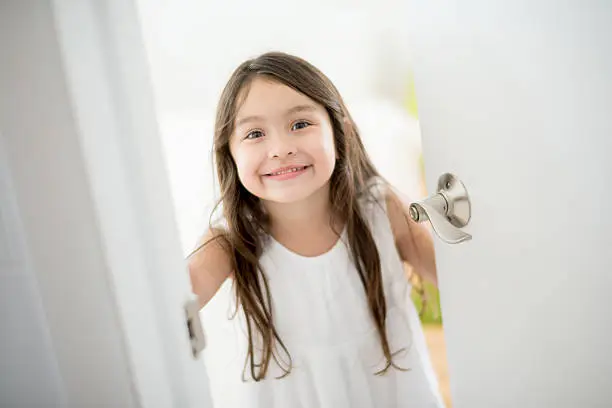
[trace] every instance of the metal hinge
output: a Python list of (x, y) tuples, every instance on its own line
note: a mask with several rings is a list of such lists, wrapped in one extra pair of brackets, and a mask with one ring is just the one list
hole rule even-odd
[(192, 354), (195, 360), (198, 358), (199, 354), (205, 347), (205, 340), (201, 322), (199, 315), (200, 307), (198, 300), (197, 299), (191, 299), (186, 302), (184, 306), (186, 320), (186, 324), (190, 341)]

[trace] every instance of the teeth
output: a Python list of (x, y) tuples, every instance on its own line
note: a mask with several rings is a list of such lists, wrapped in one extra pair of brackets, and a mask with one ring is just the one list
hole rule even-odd
[(306, 167), (304, 166), (302, 167), (298, 167), (285, 170), (277, 172), (271, 173), (269, 174), (273, 176), (280, 175), (290, 173), (302, 170)]

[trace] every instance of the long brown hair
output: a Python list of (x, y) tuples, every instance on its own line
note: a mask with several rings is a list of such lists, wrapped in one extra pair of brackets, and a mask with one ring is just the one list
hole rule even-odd
[[(280, 52), (270, 52), (244, 62), (233, 72), (221, 95), (217, 110), (213, 150), (221, 196), (220, 200), (226, 225), (225, 231), (214, 239), (221, 239), (233, 263), (235, 296), (245, 315), (248, 335), (248, 352), (245, 367), (249, 364), (252, 378), (257, 381), (264, 378), (272, 358), (280, 365), (277, 345), (290, 360), (283, 369), (286, 376), (291, 369), (291, 359), (288, 351), (274, 327), (270, 293), (266, 277), (259, 263), (264, 243), (263, 239), (269, 222), (257, 197), (248, 192), (239, 180), (236, 166), (230, 151), (230, 137), (234, 131), (236, 114), (254, 78), (261, 77), (283, 84), (305, 95), (325, 108), (329, 116), (333, 130), (337, 159), (330, 181), (330, 203), (334, 214), (345, 222), (351, 256), (362, 282), (373, 321), (377, 330), (386, 361), (385, 367), (375, 374), (383, 374), (392, 366), (399, 369), (394, 363), (385, 328), (386, 308), (381, 269), (381, 260), (372, 234), (358, 202), (362, 194), (367, 194), (367, 182), (379, 175), (366, 153), (358, 131), (337, 89), (327, 77), (315, 67), (303, 59)], [(254, 333), (260, 335), (262, 356), (255, 357)]]

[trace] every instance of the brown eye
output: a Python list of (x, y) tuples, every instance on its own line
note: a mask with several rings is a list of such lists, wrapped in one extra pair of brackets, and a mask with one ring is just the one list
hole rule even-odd
[(305, 121), (300, 121), (293, 124), (291, 130), (294, 131), (300, 130), (310, 126), (310, 123), (309, 123)]
[(250, 132), (246, 135), (245, 139), (255, 139), (259, 138), (263, 136), (263, 132), (262, 132), (259, 130), (255, 130)]

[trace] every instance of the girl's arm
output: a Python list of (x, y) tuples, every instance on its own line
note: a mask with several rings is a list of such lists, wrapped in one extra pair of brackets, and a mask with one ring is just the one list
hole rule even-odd
[(232, 267), (230, 259), (225, 248), (221, 243), (221, 237), (219, 232), (209, 231), (202, 240), (202, 246), (191, 256), (188, 266), (193, 292), (197, 295), (200, 307), (203, 307), (214, 295), (222, 284), (231, 274)]
[(386, 192), (386, 197), (387, 211), (394, 237), (396, 246), (401, 259), (411, 265), (422, 278), (438, 285), (435, 257), (432, 236), (429, 230), (425, 225), (416, 223), (410, 218), (408, 210), (409, 204), (402, 201), (395, 192), (388, 188)]

